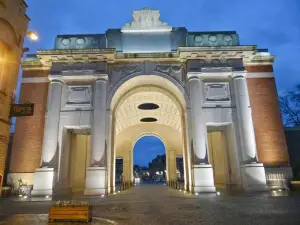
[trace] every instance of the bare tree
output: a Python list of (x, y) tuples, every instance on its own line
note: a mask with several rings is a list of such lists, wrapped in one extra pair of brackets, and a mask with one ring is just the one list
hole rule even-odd
[(300, 126), (300, 84), (298, 84), (294, 90), (286, 92), (286, 93), (279, 97), (280, 108), (282, 116), (283, 123), (285, 127)]

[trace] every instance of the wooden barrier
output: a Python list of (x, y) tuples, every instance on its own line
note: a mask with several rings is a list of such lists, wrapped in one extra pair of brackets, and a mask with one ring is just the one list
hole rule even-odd
[(85, 204), (68, 203), (66, 204), (62, 203), (62, 204), (57, 203), (56, 205), (51, 207), (49, 213), (49, 222), (90, 222), (92, 219), (92, 206)]

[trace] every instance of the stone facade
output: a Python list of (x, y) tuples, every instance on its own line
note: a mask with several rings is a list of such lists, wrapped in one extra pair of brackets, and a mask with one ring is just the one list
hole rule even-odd
[(21, 56), (23, 52), (23, 40), (26, 33), (29, 20), (26, 14), (26, 10), (27, 6), (24, 0), (11, 0), (9, 1), (0, 1), (0, 77), (0, 190), (2, 186), (3, 177), (7, 152), (7, 148), (9, 137), (10, 124), (11, 124), (9, 116), (10, 109), (10, 105), (14, 95), (17, 81)]
[[(166, 24), (159, 21), (159, 14), (155, 11), (144, 9), (134, 13), (134, 21), (119, 30), (108, 30), (105, 35), (59, 35), (56, 40), (56, 48), (52, 50), (39, 50), (36, 56), (29, 56), (22, 64), (24, 70), (22, 95), (35, 103), (38, 109), (33, 117), (17, 121), (16, 134), (10, 173), (11, 183), (25, 172), (33, 178), (29, 182), (34, 185), (32, 195), (52, 195), (56, 189), (61, 193), (67, 193), (80, 187), (73, 187), (69, 176), (75, 147), (70, 146), (70, 137), (75, 133), (90, 135), (88, 158), (86, 165), (84, 195), (100, 195), (115, 192), (115, 159), (119, 157), (126, 158), (126, 180), (132, 180), (132, 152), (135, 142), (144, 135), (154, 135), (160, 138), (166, 147), (168, 179), (176, 179), (176, 156), (183, 157), (185, 184), (185, 189), (194, 192), (216, 192), (216, 182), (218, 187), (232, 187), (249, 191), (266, 190), (266, 173), (283, 173), (290, 176), (286, 146), (278, 106), (272, 66), (274, 59), (266, 50), (261, 50), (254, 46), (240, 46), (236, 32), (188, 32), (182, 28), (171, 28)], [(213, 160), (220, 160), (225, 157), (210, 154), (226, 151), (227, 161), (220, 162), (225, 168), (214, 168)], [(158, 106), (155, 110), (141, 110), (139, 106), (145, 103), (152, 103)], [(168, 45), (152, 47), (154, 40), (168, 41)], [(214, 175), (217, 171), (220, 178), (227, 175), (228, 179), (216, 180)], [(213, 139), (221, 143), (212, 146)], [(24, 133), (23, 129), (28, 129), (31, 124), (29, 132)], [(138, 18), (142, 18), (142, 23), (138, 24)], [(193, 45), (190, 39), (194, 34)], [(137, 42), (138, 36), (144, 36)], [(35, 90), (28, 94), (28, 89)]]

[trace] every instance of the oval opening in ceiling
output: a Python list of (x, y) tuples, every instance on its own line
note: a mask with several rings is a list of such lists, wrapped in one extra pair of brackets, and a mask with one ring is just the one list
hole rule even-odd
[(148, 117), (147, 118), (143, 118), (139, 121), (144, 122), (155, 122), (158, 120), (156, 118)]
[(160, 107), (156, 104), (152, 103), (142, 103), (144, 104), (140, 104), (138, 107), (138, 109), (143, 110), (154, 110), (159, 108)]

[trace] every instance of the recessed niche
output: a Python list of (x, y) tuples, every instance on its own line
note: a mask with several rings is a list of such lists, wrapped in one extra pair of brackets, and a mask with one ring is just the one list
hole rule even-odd
[(143, 110), (154, 110), (159, 108), (160, 107), (156, 104), (152, 103), (142, 103), (144, 104), (140, 104), (138, 107), (138, 109)]
[(158, 120), (156, 118), (148, 117), (144, 118), (143, 118), (139, 121), (144, 122), (155, 122)]

